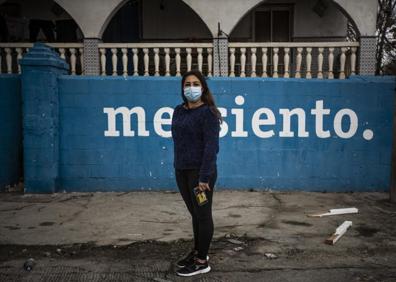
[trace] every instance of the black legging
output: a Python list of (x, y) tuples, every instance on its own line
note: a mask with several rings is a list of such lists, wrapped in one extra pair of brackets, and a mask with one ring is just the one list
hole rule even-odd
[(213, 191), (217, 176), (217, 168), (209, 178), (209, 186), (212, 191), (205, 190), (209, 202), (200, 206), (198, 204), (194, 193), (193, 188), (198, 186), (199, 180), (199, 169), (176, 169), (175, 172), (177, 185), (184, 201), (192, 217), (192, 221), (194, 236), (194, 249), (198, 251), (197, 257), (205, 261), (213, 235), (213, 231), (212, 204)]

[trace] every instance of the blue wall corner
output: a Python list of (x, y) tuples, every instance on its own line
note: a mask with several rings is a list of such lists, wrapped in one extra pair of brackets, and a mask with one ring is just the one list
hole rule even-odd
[(58, 77), (62, 75), (67, 74), (68, 66), (65, 61), (58, 56), (52, 49), (41, 43), (35, 43), (33, 47), (29, 51), (20, 62), (22, 70), (21, 79), (22, 85), (24, 140), (24, 154), (25, 192), (55, 192), (58, 184), (59, 168), (59, 108), (58, 85)]

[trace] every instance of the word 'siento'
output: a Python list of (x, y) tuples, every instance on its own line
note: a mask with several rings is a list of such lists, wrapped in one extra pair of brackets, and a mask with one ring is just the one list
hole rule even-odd
[[(146, 117), (145, 110), (141, 107), (137, 106), (132, 108), (122, 107), (115, 108), (109, 107), (104, 107), (103, 112), (107, 114), (108, 122), (108, 127), (104, 132), (104, 136), (109, 137), (120, 137), (120, 132), (116, 127), (116, 115), (121, 114), (123, 122), (122, 136), (129, 137), (136, 136), (135, 131), (131, 129), (131, 117), (134, 113), (137, 118), (137, 136), (147, 137), (151, 134), (146, 128)], [(283, 123), (282, 130), (278, 132), (279, 137), (294, 137), (295, 133), (291, 128), (291, 119), (294, 115), (298, 120), (297, 137), (309, 137), (310, 133), (306, 129), (306, 113), (304, 109), (300, 108), (280, 108), (279, 111)], [(333, 125), (334, 132), (338, 137), (346, 139), (353, 137), (357, 131), (358, 127), (358, 116), (352, 109), (344, 108), (338, 111), (334, 116)], [(256, 110), (251, 119), (251, 124), (253, 132), (258, 138), (270, 138), (276, 135), (275, 131), (270, 127), (276, 124), (275, 114), (271, 109), (263, 107)], [(318, 138), (331, 138), (330, 130), (323, 128), (323, 122), (326, 116), (330, 115), (330, 109), (324, 108), (323, 100), (316, 100), (315, 107), (309, 113), (315, 117), (315, 133)], [(171, 137), (171, 130), (164, 130), (163, 125), (171, 125), (171, 118), (173, 114), (173, 108), (169, 107), (162, 107), (157, 110), (153, 118), (154, 130), (156, 134), (162, 137)], [(231, 114), (235, 116), (235, 125), (231, 133), (231, 137), (248, 137), (248, 132), (244, 128), (244, 109), (240, 108), (231, 108)], [(229, 126), (226, 121), (223, 121), (219, 137), (223, 137), (228, 134)], [(371, 140), (374, 136), (372, 129), (365, 129), (362, 136), (366, 140)], [(235, 97), (235, 103), (241, 107), (244, 103), (244, 97), (240, 95)], [(228, 112), (226, 108), (218, 107), (223, 118), (228, 117)], [(342, 127), (342, 123), (344, 119), (349, 122), (349, 126)]]

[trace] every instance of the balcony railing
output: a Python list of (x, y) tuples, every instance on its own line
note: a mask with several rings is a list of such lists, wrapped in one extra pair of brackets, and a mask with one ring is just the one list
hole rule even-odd
[[(359, 47), (359, 42), (278, 42), (262, 43), (250, 42), (238, 43), (230, 42), (228, 49), (228, 77), (259, 77), (310, 78), (331, 79), (335, 78), (342, 79), (357, 73), (357, 51)], [(179, 76), (192, 69), (199, 69), (205, 76), (213, 76), (213, 43), (99, 43), (98, 52), (100, 67), (100, 75), (125, 76)], [(21, 69), (18, 62), (33, 44), (29, 43), (0, 43), (0, 73), (20, 73)], [(83, 43), (47, 43), (52, 47), (70, 64), (70, 75), (84, 75)]]
[(308, 78), (324, 78), (331, 79), (336, 78), (343, 79), (348, 76), (356, 74), (356, 59), (357, 49), (359, 46), (359, 42), (286, 42), (254, 43), (251, 42), (247, 43), (229, 43), (229, 77), (237, 76), (244, 77), (248, 76), (253, 77), (259, 76), (263, 77)]
[(101, 75), (122, 75), (126, 76), (130, 75), (137, 76), (179, 76), (183, 73), (192, 69), (192, 65), (207, 76), (212, 76), (212, 66), (213, 62), (212, 57), (213, 47), (212, 43), (126, 43), (121, 44), (105, 43), (100, 43), (99, 47), (101, 67)]
[[(0, 73), (6, 73), (10, 74), (15, 73), (20, 73), (21, 69), (18, 60), (22, 58), (28, 51), (33, 45), (32, 43), (0, 43)], [(83, 74), (83, 43), (45, 43), (56, 50), (61, 58), (65, 59), (70, 66), (70, 74)]]

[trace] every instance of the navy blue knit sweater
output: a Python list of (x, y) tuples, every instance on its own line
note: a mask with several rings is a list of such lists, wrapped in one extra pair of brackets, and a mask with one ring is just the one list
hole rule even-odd
[(199, 169), (199, 181), (207, 183), (210, 175), (214, 172), (216, 165), (217, 154), (219, 150), (219, 139), (220, 123), (217, 117), (210, 109), (208, 105), (204, 104), (192, 109), (187, 109), (181, 104), (176, 106), (173, 113), (171, 130), (174, 143), (174, 167), (177, 169)]

